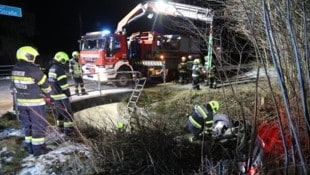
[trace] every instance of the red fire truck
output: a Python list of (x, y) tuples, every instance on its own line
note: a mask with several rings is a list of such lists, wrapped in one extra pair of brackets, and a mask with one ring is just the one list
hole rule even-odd
[(200, 56), (200, 44), (198, 40), (191, 37), (187, 37), (179, 35), (169, 35), (158, 33), (154, 31), (140, 32), (133, 33), (129, 36), (126, 35), (125, 27), (131, 22), (151, 11), (155, 13), (160, 14), (187, 18), (204, 21), (211, 24), (213, 20), (213, 14), (210, 9), (189, 5), (171, 2), (161, 4), (160, 8), (155, 2), (151, 1), (139, 4), (132, 10), (119, 22), (115, 33), (111, 34), (104, 31), (91, 32), (87, 33), (79, 39), (80, 47), (80, 61), (84, 74), (83, 78), (103, 82), (115, 81), (116, 85), (121, 87), (128, 86), (131, 80), (138, 77), (155, 77), (164, 76), (164, 78), (174, 78), (176, 74), (178, 64), (180, 60), (181, 56), (195, 55)]

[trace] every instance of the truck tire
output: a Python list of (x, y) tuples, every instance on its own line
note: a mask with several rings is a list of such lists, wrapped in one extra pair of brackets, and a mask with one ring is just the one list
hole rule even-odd
[(130, 83), (131, 79), (130, 81), (130, 75), (125, 73), (121, 73), (117, 75), (116, 80), (116, 86), (121, 87), (128, 87)]

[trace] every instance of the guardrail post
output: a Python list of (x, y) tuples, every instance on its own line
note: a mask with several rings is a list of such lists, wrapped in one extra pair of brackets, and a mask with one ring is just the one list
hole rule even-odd
[(165, 61), (162, 61), (162, 65), (163, 77), (163, 81), (165, 85), (166, 83), (166, 74)]
[(100, 75), (100, 73), (97, 73), (98, 77), (97, 75), (98, 79), (98, 89), (101, 97), (102, 94), (101, 89)]

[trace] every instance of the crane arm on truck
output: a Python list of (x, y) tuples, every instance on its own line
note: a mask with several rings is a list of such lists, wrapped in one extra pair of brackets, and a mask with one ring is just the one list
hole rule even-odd
[(163, 15), (179, 17), (187, 18), (197, 20), (203, 21), (209, 24), (212, 24), (213, 20), (213, 11), (210, 9), (196, 6), (179, 3), (173, 2), (166, 2), (158, 1), (160, 2), (146, 1), (148, 2), (138, 4), (134, 9), (133, 9), (119, 22), (116, 30), (115, 33), (123, 32), (123, 33), (127, 32), (125, 30), (126, 25), (140, 18), (149, 12)]

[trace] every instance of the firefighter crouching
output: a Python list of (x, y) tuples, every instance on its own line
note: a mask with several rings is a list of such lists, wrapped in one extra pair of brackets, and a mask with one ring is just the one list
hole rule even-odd
[(200, 86), (199, 84), (201, 76), (203, 72), (203, 67), (200, 62), (200, 59), (198, 58), (196, 58), (193, 63), (192, 72), (192, 81), (193, 89), (200, 90)]
[(203, 129), (210, 130), (212, 129), (213, 121), (213, 117), (217, 111), (218, 111), (220, 106), (218, 101), (211, 101), (206, 104), (199, 105), (195, 105), (194, 108), (192, 115), (189, 116), (188, 119), (187, 125), (190, 132), (193, 134), (194, 138), (198, 138), (199, 134), (203, 132), (205, 130)]
[(48, 124), (46, 117), (46, 103), (45, 98), (48, 99), (51, 93), (51, 88), (47, 80), (47, 76), (41, 71), (39, 67), (34, 64), (36, 58), (39, 54), (37, 50), (30, 46), (23, 46), (17, 50), (16, 56), (17, 58), (17, 64), (13, 67), (12, 72), (11, 81), (12, 79), (12, 86), (16, 91), (16, 102), (17, 108), (19, 115), (19, 119), (21, 120), (25, 134), (25, 147), (28, 153), (37, 156), (44, 154), (50, 151), (46, 146), (45, 141), (46, 131)]
[(183, 84), (187, 83), (187, 68), (186, 57), (184, 56), (181, 57), (181, 61), (178, 65), (179, 79), (179, 81), (178, 82), (183, 85)]
[(73, 114), (69, 98), (71, 97), (71, 95), (69, 87), (68, 80), (65, 69), (69, 61), (69, 59), (68, 55), (64, 52), (61, 51), (56, 53), (53, 59), (53, 63), (49, 70), (48, 75), (48, 80), (50, 83), (53, 90), (53, 94), (50, 96), (53, 98), (55, 107), (55, 112), (57, 119), (57, 126), (59, 127), (60, 131), (64, 131), (64, 132), (66, 136), (70, 136), (72, 135), (73, 127)]
[[(72, 57), (69, 62), (69, 71), (72, 75), (75, 83), (75, 94), (78, 95), (86, 95), (88, 94), (85, 89), (84, 84), (84, 82), (82, 76), (82, 71), (81, 66), (79, 62), (79, 57), (80, 55), (78, 51), (73, 51), (72, 53)], [(80, 91), (79, 89), (80, 87)]]

